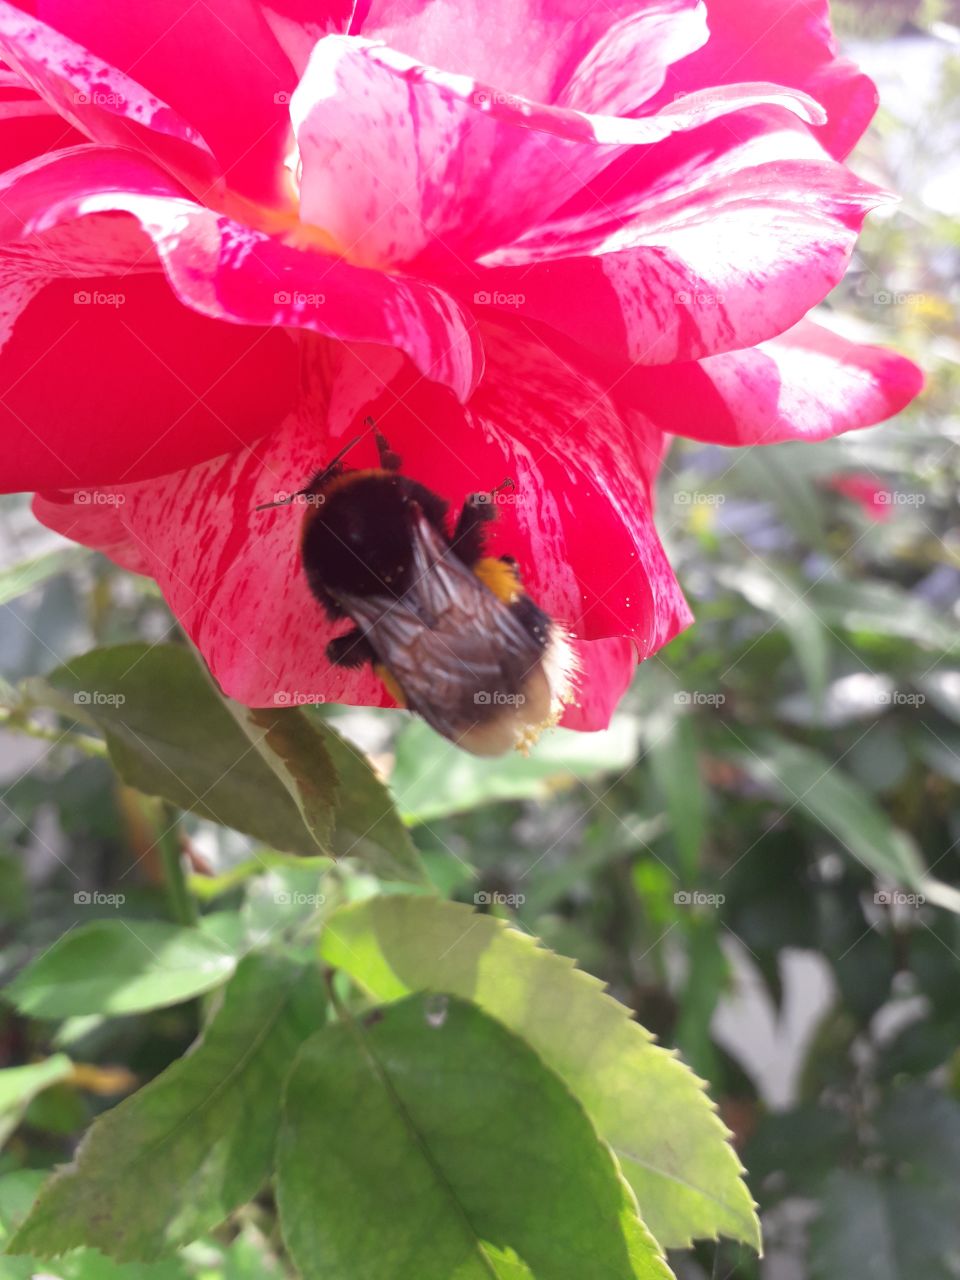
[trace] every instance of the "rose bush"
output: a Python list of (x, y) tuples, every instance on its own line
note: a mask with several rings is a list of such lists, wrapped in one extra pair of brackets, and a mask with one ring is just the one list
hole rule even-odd
[[(691, 620), (653, 525), (651, 488), (672, 433), (734, 447), (824, 437), (890, 417), (919, 391), (920, 373), (899, 355), (850, 343), (804, 318), (842, 277), (865, 213), (888, 198), (842, 164), (876, 107), (872, 83), (836, 54), (824, 3), (784, 4), (774, 0), (618, 0), (594, 10), (562, 0), (480, 5), (472, 0), (369, 0), (355, 8), (335, 0), (211, 0), (187, 9), (171, 0), (119, 10), (107, 0), (0, 2), (3, 326), (0, 378), (5, 490), (36, 490), (35, 513), (52, 528), (154, 578), (226, 692), (249, 705), (271, 704), (278, 690), (319, 691), (334, 701), (389, 704), (373, 675), (330, 668), (323, 654), (330, 632), (300, 573), (296, 510), (254, 512), (255, 505), (297, 488), (372, 414), (411, 473), (458, 506), (465, 494), (513, 478), (491, 538), (494, 551), (517, 556), (531, 594), (577, 636), (584, 669), (580, 699), (566, 722), (587, 729), (605, 724), (634, 667)], [(362, 466), (376, 457), (367, 438), (348, 460)]]

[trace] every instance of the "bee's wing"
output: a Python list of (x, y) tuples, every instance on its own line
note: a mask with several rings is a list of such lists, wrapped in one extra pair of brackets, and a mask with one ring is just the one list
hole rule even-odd
[(360, 626), (380, 658), (400, 686), (411, 708), (447, 737), (457, 738), (485, 717), (498, 692), (517, 693), (542, 656), (543, 646), (450, 550), (418, 511), (414, 516), (414, 583), (402, 598), (341, 596), (340, 603)]

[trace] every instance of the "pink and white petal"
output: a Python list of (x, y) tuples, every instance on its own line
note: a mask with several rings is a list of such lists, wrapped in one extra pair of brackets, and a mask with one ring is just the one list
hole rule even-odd
[(115, 0), (38, 0), (39, 16), (84, 48), (135, 79), (165, 102), (207, 141), (231, 190), (272, 206), (290, 206), (282, 164), (290, 139), (287, 103), (297, 81), (293, 68), (274, 37), (255, 0), (208, 0), (188, 5), (179, 0), (159, 0), (118, 6)]
[(32, 504), (33, 513), (42, 524), (67, 538), (100, 551), (124, 569), (149, 576), (150, 566), (126, 528), (119, 514), (121, 490), (89, 489), (54, 491), (35, 494)]
[(626, 638), (612, 637), (604, 639), (578, 642), (576, 646), (580, 669), (578, 682), (577, 701), (568, 707), (561, 722), (564, 727), (578, 731), (591, 732), (608, 728), (612, 716), (635, 674), (638, 657), (634, 642)]
[(876, 109), (877, 97), (873, 83), (850, 62), (836, 57), (837, 47), (831, 28), (828, 0), (804, 0), (795, 4), (778, 0), (708, 0), (708, 18), (712, 36), (704, 47), (672, 66), (657, 102), (667, 102), (675, 95), (708, 85), (727, 84), (746, 79), (764, 79), (803, 90), (819, 100), (827, 111), (827, 119), (817, 130), (819, 141), (833, 156), (843, 159), (866, 129)]
[(634, 367), (617, 385), (617, 395), (647, 415), (666, 432), (724, 446), (748, 446), (796, 440), (817, 441), (886, 420), (903, 410), (923, 389), (923, 373), (913, 362), (891, 351), (850, 341), (807, 319), (784, 334), (749, 350), (734, 352), (669, 367)]
[(569, 0), (493, 0), (489, 3), (467, 0), (360, 0), (350, 33), (381, 40), (421, 62), (441, 66), (450, 72), (497, 85), (513, 94), (547, 103), (560, 102), (566, 95), (566, 104), (587, 110), (608, 112), (612, 107), (591, 102), (579, 90), (611, 88), (610, 78), (618, 67), (633, 66), (638, 105), (658, 87), (668, 63), (700, 47), (705, 37), (703, 6), (692, 0), (620, 0), (596, 7)]
[[(690, 621), (688, 612), (652, 526), (648, 493), (662, 443), (637, 415), (626, 425), (596, 387), (541, 349), (493, 332), (487, 336), (491, 360), (485, 384), (466, 410), (444, 389), (421, 378), (397, 352), (377, 347), (322, 347), (311, 365), (319, 384), (284, 425), (250, 448), (170, 476), (123, 487), (115, 514), (226, 693), (249, 705), (272, 705), (278, 693), (321, 694), (330, 700), (376, 704), (389, 701), (372, 675), (330, 667), (323, 648), (335, 630), (308, 592), (299, 558), (300, 507), (255, 512), (256, 505), (296, 488), (372, 415), (405, 461), (405, 470), (450, 499), (453, 517), (467, 493), (496, 485), (507, 474), (516, 481), (515, 501), (500, 505), (490, 551), (516, 555), (531, 595), (584, 640), (629, 634), (633, 650), (645, 657)], [(584, 723), (601, 723), (624, 675), (622, 663), (603, 696), (584, 700)], [(368, 432), (350, 454), (350, 466), (374, 463), (374, 444)]]
[(463, 265), (512, 241), (541, 223), (627, 148), (648, 145), (759, 103), (780, 105), (809, 120), (821, 110), (810, 98), (766, 84), (739, 85), (693, 95), (666, 106), (655, 115), (632, 120), (544, 105), (414, 61), (404, 53), (354, 37), (330, 36), (318, 43), (290, 106), (302, 163), (301, 218), (325, 231), (354, 260), (382, 267), (404, 265), (428, 276), (439, 266)]
[[(424, 374), (448, 385), (465, 400), (481, 375), (482, 355), (474, 319), (442, 290), (417, 280), (359, 268), (330, 253), (289, 244), (277, 237), (253, 230), (190, 200), (158, 167), (131, 152), (90, 146), (53, 155), (6, 176), (0, 194), (0, 239), (35, 240), (63, 222), (79, 220), (76, 235), (81, 239), (89, 215), (132, 215), (148, 238), (179, 301), (210, 318), (245, 325), (299, 328), (348, 341), (379, 342), (404, 350)], [(83, 275), (65, 260), (61, 274)], [(96, 253), (95, 238), (85, 260)], [(91, 236), (98, 234), (98, 223), (91, 223)]]
[(639, 221), (598, 245), (593, 256), (573, 257), (522, 268), (497, 268), (476, 276), (481, 295), (559, 330), (600, 354), (616, 359), (660, 366), (750, 346), (792, 327), (844, 277), (864, 213), (883, 198), (816, 163), (782, 164), (756, 169), (687, 203), (665, 204), (658, 229)]
[[(774, 163), (753, 163), (757, 150), (747, 145), (705, 168), (694, 181), (678, 181), (673, 189), (645, 200), (622, 226), (578, 229), (576, 220), (544, 230), (537, 249), (534, 238), (498, 256), (509, 261), (526, 258), (529, 265), (504, 266), (473, 273), (470, 284), (494, 305), (501, 298), (522, 318), (546, 323), (610, 359), (656, 364), (685, 361), (752, 345), (791, 328), (843, 278), (866, 212), (889, 198), (831, 160), (783, 158)], [(785, 142), (815, 145), (796, 131), (785, 132)], [(587, 254), (550, 260), (557, 252), (576, 253), (584, 245)]]
[(0, 55), (67, 123), (93, 141), (144, 150), (169, 169), (188, 176), (202, 188), (212, 185), (217, 171), (214, 157), (201, 134), (166, 103), (144, 88), (142, 84), (52, 27), (6, 1), (0, 0)]
[(84, 143), (87, 139), (64, 120), (19, 74), (0, 63), (0, 173), (52, 150)]
[(25, 305), (0, 356), (0, 430), (4, 443), (0, 480), (1, 491), (94, 487), (170, 472), (239, 447), (271, 430), (289, 410), (297, 392), (299, 364), (296, 346), (287, 331), (224, 324), (204, 317), (178, 303), (161, 274), (56, 281), (46, 285)]
[(330, 34), (348, 34), (356, 5), (353, 0), (326, 0), (323, 4), (316, 0), (260, 0), (260, 9), (277, 42), (289, 60), (299, 81), (305, 70), (311, 53), (317, 41)]

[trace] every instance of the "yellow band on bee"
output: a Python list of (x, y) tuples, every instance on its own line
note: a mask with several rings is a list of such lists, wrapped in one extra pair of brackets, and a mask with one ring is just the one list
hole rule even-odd
[(395, 700), (400, 708), (405, 708), (407, 704), (404, 694), (395, 678), (388, 668), (382, 664), (378, 663), (374, 665), (374, 672), (383, 683), (388, 692)]
[(499, 599), (506, 604), (514, 603), (521, 595), (522, 589), (517, 571), (513, 566), (498, 558), (484, 557), (477, 561), (473, 568), (474, 575)]

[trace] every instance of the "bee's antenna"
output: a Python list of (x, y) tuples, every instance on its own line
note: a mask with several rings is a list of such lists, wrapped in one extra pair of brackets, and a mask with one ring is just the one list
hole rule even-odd
[[(306, 487), (298, 491), (286, 495), (279, 500), (257, 505), (253, 510), (257, 512), (293, 503), (297, 498), (316, 494), (333, 469), (343, 458), (363, 437), (364, 432), (350, 440), (324, 468), (314, 476)], [(365, 424), (376, 430), (372, 417), (366, 417)]]

